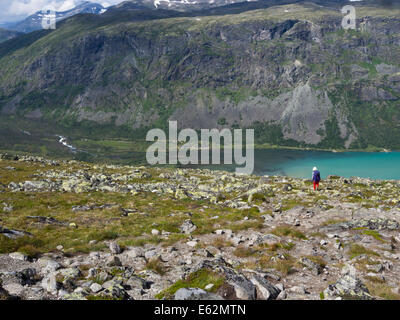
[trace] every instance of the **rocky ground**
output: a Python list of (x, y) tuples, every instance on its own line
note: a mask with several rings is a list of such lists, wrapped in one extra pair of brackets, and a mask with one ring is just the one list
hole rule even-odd
[(0, 164), (0, 299), (399, 299), (400, 273), (399, 229), (400, 229), (399, 181), (378, 181), (356, 178), (346, 179), (332, 175), (321, 182), (321, 190), (313, 191), (310, 181), (276, 176), (250, 176), (211, 170), (115, 166), (69, 161), (57, 161), (27, 156), (12, 156), (2, 154)]

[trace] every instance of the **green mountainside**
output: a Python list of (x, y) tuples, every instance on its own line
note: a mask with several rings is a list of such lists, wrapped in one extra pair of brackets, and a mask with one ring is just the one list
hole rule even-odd
[(0, 43), (16, 37), (21, 34), (21, 33), (14, 31), (1, 28), (0, 29)]
[(341, 25), (343, 16), (338, 8), (303, 2), (232, 14), (207, 16), (172, 12), (167, 10), (111, 12), (102, 16), (78, 15), (61, 22), (55, 31), (42, 30), (15, 38), (0, 45), (0, 105), (3, 130), (14, 130), (17, 123), (29, 121), (30, 125), (48, 123), (79, 136), (143, 138), (147, 129), (157, 127), (165, 128), (168, 120), (177, 120), (179, 128), (256, 128), (256, 143), (285, 146), (335, 149), (400, 148), (400, 17), (400, 9), (357, 4), (357, 30), (344, 30)]

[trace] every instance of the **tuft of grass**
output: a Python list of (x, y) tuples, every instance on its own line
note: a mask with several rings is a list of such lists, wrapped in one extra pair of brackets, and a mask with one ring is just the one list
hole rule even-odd
[(335, 224), (343, 223), (349, 221), (345, 219), (329, 219), (325, 221), (319, 226), (327, 226)]
[(289, 236), (295, 238), (301, 239), (303, 240), (307, 240), (307, 238), (305, 234), (300, 231), (288, 226), (282, 225), (284, 226), (277, 226), (271, 233), (276, 235), (279, 236)]
[(268, 246), (268, 250), (274, 252), (278, 251), (280, 249), (284, 250), (289, 251), (295, 247), (295, 243), (291, 242), (277, 242), (279, 243), (274, 243)]
[(373, 281), (366, 281), (366, 286), (371, 294), (371, 295), (380, 297), (385, 299), (386, 300), (400, 300), (400, 295), (396, 293), (393, 292), (391, 287), (390, 287), (385, 283)]
[(86, 296), (86, 299), (89, 300), (122, 300), (119, 298), (115, 298), (111, 296), (103, 294), (99, 295), (90, 295)]
[(229, 247), (233, 245), (231, 241), (226, 240), (222, 237), (218, 237), (214, 239), (212, 243), (213, 246), (219, 249), (226, 247)]
[(364, 230), (360, 233), (363, 235), (367, 235), (371, 236), (375, 239), (382, 242), (386, 242), (386, 241), (382, 239), (382, 237), (379, 232), (375, 231), (376, 230), (372, 230), (366, 229), (368, 230)]
[(147, 262), (146, 267), (146, 269), (152, 270), (160, 275), (164, 275), (166, 272), (165, 268), (161, 260), (157, 258), (154, 258)]
[(282, 274), (284, 275), (288, 275), (292, 274), (297, 271), (295, 269), (296, 262), (294, 258), (287, 254), (286, 254), (284, 259), (277, 259), (273, 260), (271, 256), (265, 255), (260, 258), (259, 263), (260, 267), (263, 269), (267, 269), (271, 268), (276, 270)]
[(385, 283), (385, 280), (379, 277), (375, 276), (365, 276), (364, 278), (367, 280), (371, 283), (377, 284), (376, 283), (380, 284)]
[(373, 255), (378, 256), (380, 255), (376, 252), (372, 250), (370, 250), (361, 245), (353, 243), (350, 247), (348, 251), (349, 256), (350, 254), (350, 259), (352, 259), (360, 255), (364, 254), (369, 255)]
[(214, 286), (208, 291), (212, 292), (216, 292), (225, 282), (225, 278), (217, 273), (210, 270), (204, 268), (192, 273), (185, 279), (179, 280), (170, 287), (162, 291), (155, 296), (158, 299), (170, 299), (174, 297), (175, 292), (182, 288), (199, 288), (203, 289), (209, 284), (214, 284)]
[(308, 255), (304, 257), (307, 258), (318, 265), (323, 268), (325, 268), (326, 264), (327, 264), (325, 260), (323, 260), (323, 258), (319, 256)]
[(239, 246), (241, 247), (237, 247), (233, 252), (234, 255), (241, 258), (246, 258), (252, 256), (257, 253), (257, 251), (251, 248), (247, 247)]

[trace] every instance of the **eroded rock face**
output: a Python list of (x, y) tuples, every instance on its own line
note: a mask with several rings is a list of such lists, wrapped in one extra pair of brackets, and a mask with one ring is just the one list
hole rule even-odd
[[(67, 118), (80, 122), (85, 120), (139, 128), (153, 125), (157, 121), (177, 120), (183, 128), (209, 128), (238, 125), (244, 127), (257, 126), (257, 121), (268, 126), (272, 124), (285, 139), (312, 144), (337, 137), (336, 127), (343, 141), (335, 142), (338, 146), (348, 146), (359, 138), (370, 138), (379, 145), (379, 137), (375, 137), (370, 130), (384, 130), (389, 125), (373, 117), (365, 118), (351, 107), (358, 102), (371, 112), (377, 103), (397, 104), (400, 87), (397, 77), (399, 53), (391, 48), (398, 46), (398, 17), (383, 17), (373, 9), (365, 9), (365, 16), (359, 17), (357, 22), (363, 32), (342, 35), (341, 16), (323, 6), (296, 4), (288, 7), (290, 14), (284, 19), (273, 9), (263, 9), (258, 13), (242, 13), (238, 20), (224, 16), (213, 16), (219, 23), (202, 25), (190, 17), (173, 24), (179, 27), (172, 31), (163, 19), (152, 21), (147, 33), (141, 32), (140, 26), (133, 21), (127, 26), (123, 21), (113, 28), (121, 32), (108, 32), (111, 25), (93, 25), (92, 32), (82, 35), (72, 32), (65, 40), (72, 45), (68, 48), (51, 38), (41, 38), (43, 50), (31, 50), (30, 44), (23, 48), (24, 54), (16, 56), (13, 51), (0, 59), (1, 70), (5, 70), (0, 86), (2, 113), (10, 114), (22, 111), (36, 93), (44, 91), (68, 107), (62, 109), (55, 103), (49, 106), (47, 99), (35, 99), (35, 110), (26, 111), (26, 116), (40, 118), (44, 116), (46, 106), (56, 111), (59, 116), (56, 120)], [(165, 114), (154, 107), (147, 108), (149, 101), (160, 103), (171, 112)], [(109, 60), (122, 61), (107, 71), (107, 80), (103, 79)], [(359, 123), (368, 119), (374, 123), (366, 130)], [(56, 88), (77, 87), (79, 83), (79, 90), (67, 92)], [(399, 130), (391, 120), (391, 128), (397, 136)], [(65, 191), (71, 189), (74, 184), (64, 184)], [(65, 26), (61, 26), (54, 34), (62, 33)], [(374, 63), (376, 56), (386, 63)], [(345, 95), (351, 96), (355, 101), (346, 101)], [(142, 79), (151, 82), (151, 86), (143, 84)], [(72, 20), (70, 27), (80, 28)], [(399, 145), (385, 138), (385, 143)], [(17, 59), (15, 64), (10, 63), (11, 57)], [(208, 40), (204, 42), (203, 34), (208, 34)], [(52, 46), (51, 52), (43, 49)], [(368, 65), (361, 66), (360, 60)]]

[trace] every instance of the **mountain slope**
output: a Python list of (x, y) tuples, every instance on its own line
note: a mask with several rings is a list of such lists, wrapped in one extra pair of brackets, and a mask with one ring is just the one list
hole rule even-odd
[(0, 29), (0, 43), (16, 37), (21, 34), (19, 32), (8, 30), (1, 28)]
[(370, 145), (378, 147), (400, 148), (400, 111), (398, 107), (400, 94), (400, 10), (359, 5), (357, 11), (359, 31), (346, 31), (341, 28), (342, 15), (338, 9), (307, 3), (302, 3), (245, 12), (235, 15), (167, 18), (158, 20), (128, 22), (128, 16), (123, 19), (112, 19), (106, 16), (78, 15), (63, 21), (56, 30), (39, 36), (37, 40), (15, 49), (9, 40), (0, 60), (0, 104), (3, 116), (12, 114), (71, 125), (89, 121), (100, 125), (111, 124), (132, 129), (143, 129), (156, 126), (164, 127), (169, 119), (178, 120), (179, 127), (205, 128), (221, 127), (255, 127), (257, 142), (296, 146), (314, 146), (326, 148), (366, 148)]

